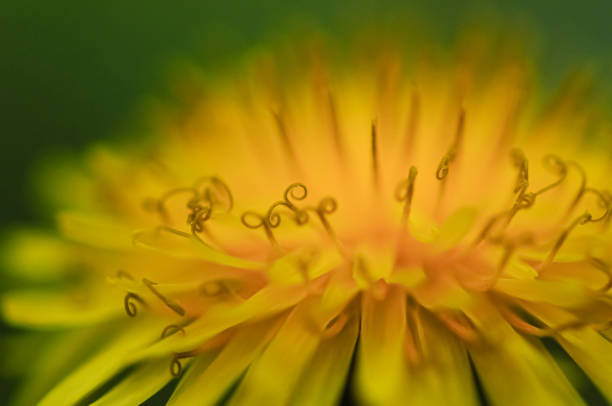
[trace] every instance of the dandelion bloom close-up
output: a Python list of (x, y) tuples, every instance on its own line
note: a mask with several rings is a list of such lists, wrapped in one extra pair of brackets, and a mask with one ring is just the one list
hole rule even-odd
[(59, 206), (56, 233), (21, 232), (10, 241), (10, 263), (31, 277), (65, 281), (46, 288), (7, 291), (2, 298), (3, 319), (20, 328), (55, 332), (54, 341), (39, 352), (19, 396), (44, 405), (137, 405), (171, 385), (167, 405), (329, 405), (347, 403), (370, 405), (576, 405), (588, 403), (585, 392), (595, 390), (601, 400), (612, 399), (611, 301), (612, 273), (612, 195), (608, 188), (612, 160), (609, 123), (587, 91), (588, 74), (575, 73), (546, 102), (527, 53), (511, 40), (471, 34), (446, 53), (431, 45), (408, 50), (399, 39), (366, 40), (341, 51), (321, 39), (253, 51), (234, 69), (212, 76), (186, 66), (175, 80), (176, 100), (155, 107), (153, 137), (92, 149), (81, 164), (48, 179)]

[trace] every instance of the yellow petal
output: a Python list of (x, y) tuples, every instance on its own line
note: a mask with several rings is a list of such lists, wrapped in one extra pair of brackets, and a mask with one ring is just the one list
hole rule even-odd
[(72, 405), (91, 392), (125, 367), (129, 365), (129, 355), (141, 347), (150, 343), (154, 340), (159, 338), (159, 330), (164, 327), (158, 323), (143, 321), (133, 321), (130, 327), (115, 337), (113, 341), (105, 345), (103, 349), (57, 384), (40, 402), (38, 406)]
[(409, 221), (408, 228), (410, 235), (419, 241), (425, 243), (432, 243), (439, 236), (439, 230), (435, 222), (426, 215), (415, 209), (412, 212)]
[(185, 335), (175, 334), (133, 355), (135, 361), (144, 357), (155, 357), (162, 356), (171, 352), (180, 352), (189, 351), (221, 332), (244, 322), (252, 320), (259, 320), (278, 313), (294, 305), (303, 299), (309, 291), (304, 285), (297, 286), (270, 286), (262, 289), (243, 303), (236, 305), (221, 303), (212, 307), (199, 319), (185, 328)]
[(479, 404), (472, 375), (466, 348), (461, 341), (437, 321), (421, 312), (419, 317), (420, 323), (420, 328), (406, 334), (420, 335), (422, 359), (407, 370), (400, 395), (396, 400), (395, 404), (401, 404), (403, 399), (410, 399), (410, 405), (459, 405), (466, 406)]
[(403, 348), (406, 329), (406, 299), (404, 293), (398, 288), (391, 287), (383, 300), (376, 300), (370, 292), (364, 292), (362, 298), (361, 331), (358, 352), (357, 375), (357, 396), (367, 404), (391, 404), (401, 387), (405, 366), (405, 360)]
[(540, 280), (542, 279), (527, 280), (505, 279), (501, 278), (496, 284), (495, 289), (513, 297), (532, 302), (543, 302), (565, 307), (578, 307), (583, 306), (593, 301), (594, 297), (590, 291), (582, 284), (572, 280), (556, 281)]
[(443, 251), (455, 246), (472, 228), (477, 216), (477, 211), (473, 208), (465, 207), (459, 209), (449, 216), (442, 225), (436, 238), (434, 244), (438, 250)]
[[(98, 324), (94, 327), (82, 328), (63, 332), (45, 345), (38, 347), (35, 354), (36, 362), (24, 366), (27, 370), (27, 377), (17, 390), (12, 403), (13, 406), (30, 406), (36, 403), (71, 371), (77, 368), (80, 362), (87, 359), (93, 351), (97, 350), (99, 343), (104, 341), (112, 335), (108, 328), (101, 332)], [(31, 352), (31, 347), (25, 349)], [(66, 348), (71, 349), (67, 353)], [(47, 341), (49, 337), (45, 334)]]
[(527, 263), (520, 259), (515, 257), (511, 257), (508, 262), (503, 271), (503, 277), (509, 277), (513, 279), (533, 279), (537, 278), (538, 272), (531, 266)]
[(542, 344), (536, 340), (529, 340), (519, 335), (507, 325), (503, 341), (495, 343), (494, 347), (471, 348), (470, 352), (479, 376), (483, 384), (487, 396), (493, 404), (501, 406), (530, 405), (565, 405), (570, 406), (583, 404), (582, 400)]
[(299, 251), (290, 254), (284, 255), (274, 261), (266, 271), (266, 274), (271, 283), (278, 285), (292, 285), (303, 283), (307, 280), (308, 274), (307, 275), (308, 254)]
[(4, 268), (18, 278), (27, 279), (34, 281), (47, 280), (54, 279), (64, 275), (69, 269), (74, 261), (67, 243), (56, 237), (37, 231), (20, 231), (10, 235), (2, 249), (2, 253)]
[(230, 387), (250, 365), (272, 338), (278, 329), (280, 319), (276, 318), (250, 326), (243, 326), (212, 362), (205, 360), (196, 359), (184, 376), (168, 402), (168, 406), (214, 405)]
[(342, 263), (342, 259), (337, 250), (327, 250), (317, 254), (316, 255), (306, 250), (297, 250), (294, 252), (283, 256), (273, 262), (267, 270), (266, 273), (271, 283), (280, 284), (295, 284), (302, 283), (307, 280), (312, 280), (334, 269)]
[(308, 300), (296, 307), (258, 360), (253, 363), (230, 401), (229, 405), (256, 405), (279, 406), (287, 404), (301, 373), (307, 365), (315, 351), (320, 339), (320, 333), (307, 317), (313, 302)]
[(75, 292), (49, 292), (25, 291), (23, 292), (11, 292), (4, 295), (1, 303), (3, 318), (9, 322), (18, 325), (40, 328), (59, 328), (79, 326), (98, 323), (111, 318), (120, 312), (120, 308), (110, 305), (108, 301), (98, 298), (82, 301), (74, 297)]
[(405, 288), (410, 289), (416, 286), (424, 281), (426, 277), (424, 270), (420, 267), (413, 267), (409, 268), (396, 268), (391, 275), (388, 282), (400, 285)]
[(246, 260), (226, 254), (211, 247), (198, 240), (190, 234), (182, 231), (178, 234), (174, 231), (162, 228), (163, 229), (144, 230), (138, 231), (132, 234), (130, 240), (134, 246), (140, 248), (161, 253), (174, 258), (185, 259), (202, 259), (215, 264), (244, 269), (259, 269), (264, 268), (262, 264), (255, 262)]
[(297, 406), (308, 406), (312, 405), (323, 406), (337, 405), (345, 383), (359, 331), (359, 322), (357, 317), (353, 317), (339, 334), (321, 342), (310, 364), (305, 370), (300, 379), (290, 404)]
[(356, 271), (355, 277), (359, 280), (363, 279), (366, 285), (381, 279), (387, 280), (393, 271), (396, 253), (395, 248), (391, 243), (383, 246), (363, 245), (355, 249), (355, 258), (359, 258), (360, 264), (355, 261)]
[(124, 223), (108, 218), (73, 212), (64, 212), (59, 214), (57, 219), (59, 228), (64, 236), (73, 241), (100, 248), (119, 250), (132, 250), (132, 230)]
[[(612, 401), (612, 344), (608, 339), (598, 332), (588, 327), (580, 329), (570, 329), (563, 331), (557, 336), (557, 340), (565, 350), (593, 381), (611, 403)], [(530, 307), (530, 311), (537, 317), (546, 323), (554, 326), (558, 326), (576, 320), (571, 314), (560, 309), (539, 306), (537, 307)]]
[(168, 367), (172, 359), (166, 358), (144, 363), (138, 367), (119, 383), (107, 392), (100, 398), (91, 404), (91, 406), (129, 406), (141, 404), (154, 394), (173, 378)]
[(312, 318), (313, 322), (319, 326), (327, 326), (347, 305), (358, 293), (359, 289), (356, 283), (352, 277), (348, 268), (346, 271), (338, 270), (332, 274), (323, 294), (320, 298), (319, 303), (311, 309), (309, 316)]
[(414, 297), (420, 304), (426, 308), (431, 309), (445, 308), (450, 309), (463, 309), (471, 305), (474, 300), (474, 296), (465, 290), (454, 278), (448, 277), (434, 279), (425, 279), (424, 282), (416, 286), (412, 291)]
[(591, 329), (585, 329), (562, 332), (559, 342), (567, 352), (592, 380), (611, 403), (612, 401), (612, 343), (599, 333)]
[(337, 249), (326, 249), (316, 256), (313, 260), (308, 266), (308, 274), (309, 278), (313, 279), (318, 277), (336, 268), (344, 262), (343, 258)]

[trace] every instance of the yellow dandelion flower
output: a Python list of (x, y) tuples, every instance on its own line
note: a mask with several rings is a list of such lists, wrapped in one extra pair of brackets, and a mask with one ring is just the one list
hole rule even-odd
[[(88, 166), (53, 185), (62, 200), (76, 202), (58, 214), (59, 236), (25, 232), (11, 243), (11, 266), (35, 281), (77, 275), (55, 290), (11, 291), (2, 298), (3, 318), (20, 327), (61, 332), (39, 357), (19, 399), (45, 405), (136, 405), (169, 387), (167, 405), (331, 405), (350, 400), (366, 405), (476, 405), (485, 400), (496, 405), (576, 405), (584, 403), (584, 382), (612, 401), (611, 295), (612, 277), (611, 194), (609, 190), (610, 148), (602, 134), (610, 133), (582, 94), (584, 76), (574, 75), (549, 106), (541, 110), (527, 59), (506, 47), (490, 47), (479, 36), (445, 59), (429, 49), (405, 53), (390, 42), (355, 49), (341, 63), (332, 61), (320, 46), (258, 56), (246, 69), (204, 86), (193, 74), (182, 76), (183, 101), (156, 114), (158, 136), (154, 141), (123, 148), (97, 148), (87, 157)], [(567, 367), (549, 348), (566, 355)]]

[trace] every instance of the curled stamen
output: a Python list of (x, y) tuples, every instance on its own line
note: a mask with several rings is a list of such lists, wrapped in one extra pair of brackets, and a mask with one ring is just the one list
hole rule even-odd
[(208, 207), (199, 206), (194, 208), (192, 212), (188, 215), (187, 222), (192, 227), (192, 231), (197, 232), (202, 232), (204, 228), (204, 222), (210, 219), (212, 210)]
[(144, 305), (145, 303), (141, 297), (136, 294), (132, 292), (128, 292), (124, 299), (124, 307), (128, 316), (132, 317), (136, 316), (138, 312), (136, 302)]
[(610, 213), (611, 207), (609, 203), (608, 199), (605, 194), (596, 189), (590, 188), (585, 188), (582, 194), (590, 193), (595, 195), (598, 199), (599, 206), (605, 210), (600, 217), (590, 219), (590, 222), (599, 222), (604, 220), (608, 218)]
[[(197, 190), (208, 182), (214, 188), (205, 187), (203, 195), (211, 206), (224, 200), (226, 204), (226, 211), (230, 212), (234, 205), (234, 199), (230, 189), (226, 183), (217, 177), (213, 176), (214, 177), (206, 177), (198, 179), (194, 184), (194, 188)], [(221, 193), (214, 193), (213, 190), (214, 190)]]
[(241, 217), (241, 221), (246, 228), (255, 229), (263, 228), (268, 239), (273, 245), (277, 245), (277, 242), (272, 232), (271, 228), (272, 228), (267, 217), (265, 217), (255, 212), (251, 211), (246, 211)]
[(448, 174), (449, 170), (449, 165), (452, 160), (454, 160), (454, 152), (453, 154), (449, 153), (446, 153), (442, 158), (437, 168), (436, 173), (436, 178), (441, 181), (445, 179)]
[(505, 214), (507, 215), (506, 220), (506, 226), (508, 226), (516, 214), (521, 210), (525, 210), (533, 206), (535, 202), (536, 198), (536, 194), (532, 192), (527, 193), (523, 193), (518, 196), (514, 204), (510, 210)]
[(151, 290), (153, 294), (159, 298), (166, 306), (181, 316), (185, 316), (185, 310), (181, 306), (162, 295), (154, 286), (158, 284), (147, 279), (142, 279), (143, 283)]
[(157, 211), (161, 217), (164, 222), (168, 223), (170, 220), (168, 213), (166, 209), (166, 204), (167, 200), (174, 196), (178, 194), (187, 193), (191, 193), (192, 197), (189, 201), (198, 201), (198, 193), (197, 189), (188, 187), (182, 187), (173, 189), (165, 193), (158, 199), (145, 199), (143, 206), (146, 210), (153, 211)]
[(173, 334), (180, 332), (184, 335), (185, 335), (185, 331), (183, 327), (175, 324), (173, 324), (165, 327), (161, 334), (162, 339), (167, 337)]
[(587, 212), (577, 218), (571, 223), (569, 227), (564, 230), (555, 243), (545, 262), (542, 264), (542, 268), (548, 265), (552, 262), (565, 241), (573, 229), (579, 225), (584, 225), (588, 223), (598, 222), (607, 219), (610, 207), (607, 203), (605, 196), (602, 193), (595, 189), (589, 188), (585, 188), (583, 194), (591, 193), (597, 196), (601, 205), (605, 206), (606, 209), (602, 215), (594, 219), (591, 214)]
[(287, 203), (291, 204), (290, 200), (293, 199), (299, 201), (304, 200), (307, 196), (307, 187), (303, 184), (298, 182), (288, 186), (284, 193), (284, 198)]
[(338, 205), (336, 200), (332, 197), (327, 196), (320, 200), (317, 210), (319, 213), (326, 214), (333, 214), (337, 209)]
[(192, 235), (201, 242), (204, 243), (204, 242), (197, 233), (202, 233), (205, 229), (205, 223), (211, 216), (212, 211), (211, 207), (198, 206), (193, 208), (192, 212), (188, 215), (187, 220), (187, 224), (190, 225)]
[(535, 199), (537, 195), (534, 193), (523, 193), (522, 195), (518, 197), (516, 202), (515, 203), (515, 207), (519, 210), (527, 209), (528, 208), (532, 207), (535, 202)]
[(209, 185), (204, 188), (201, 194), (187, 203), (187, 206), (191, 211), (187, 218), (187, 223), (191, 228), (191, 234), (200, 242), (207, 245), (205, 241), (197, 234), (206, 232), (209, 238), (211, 238), (210, 233), (205, 228), (205, 222), (211, 218), (214, 209), (218, 206), (220, 202), (224, 202), (226, 212), (230, 212), (234, 204), (233, 196), (229, 188), (225, 182), (216, 177), (204, 177), (194, 183), (194, 188), (197, 190), (208, 183)]
[(414, 191), (414, 187), (416, 178), (418, 171), (415, 166), (411, 166), (408, 178), (401, 182), (396, 189), (395, 194), (396, 200), (400, 202), (404, 202), (404, 205), (402, 217), (402, 228), (405, 228), (408, 220), (411, 208)]
[(435, 213), (439, 213), (443, 200), (447, 183), (446, 179), (448, 175), (450, 164), (455, 161), (463, 139), (465, 116), (465, 110), (461, 108), (459, 116), (454, 140), (447, 152), (441, 159), (436, 171), (436, 179), (440, 182), (438, 196), (435, 209)]
[(327, 216), (334, 213), (337, 209), (338, 205), (336, 200), (332, 197), (328, 197), (321, 199), (318, 205), (314, 210), (323, 226), (328, 234), (333, 238), (335, 238), (335, 233), (328, 220)]
[(273, 203), (267, 213), (267, 222), (271, 228), (279, 227), (281, 220), (280, 214), (275, 212), (276, 207), (284, 206), (289, 209), (294, 215), (294, 220), (299, 226), (307, 223), (309, 218), (307, 212), (297, 207), (292, 201), (303, 201), (307, 196), (308, 192), (306, 186), (301, 183), (294, 183), (287, 187), (284, 193), (284, 200)]
[(585, 170), (581, 165), (574, 161), (567, 161), (567, 165), (575, 168), (579, 172), (581, 179), (579, 189), (574, 199), (568, 208), (568, 213), (572, 211), (578, 204), (582, 198), (586, 190), (587, 179)]
[[(560, 185), (566, 178), (568, 169), (566, 164), (561, 159), (554, 155), (550, 154), (544, 158), (544, 165), (552, 171), (556, 172), (559, 178), (554, 182), (542, 188), (535, 192), (531, 192), (527, 193), (526, 190), (528, 183), (528, 177), (527, 167), (526, 165), (524, 174), (521, 174), (522, 170), (519, 172), (519, 176), (515, 190), (518, 195), (513, 207), (509, 210), (506, 221), (506, 227), (520, 210), (528, 209), (534, 205), (536, 197)], [(515, 162), (520, 161), (521, 157), (517, 155)]]
[(457, 153), (461, 145), (463, 138), (465, 123), (465, 111), (462, 107), (459, 114), (454, 140), (447, 152), (441, 159), (436, 171), (436, 178), (440, 181), (444, 180), (447, 176), (449, 171), (449, 167), (452, 162), (456, 159)]
[(487, 291), (493, 288), (499, 280), (509, 262), (516, 250), (519, 246), (533, 244), (534, 242), (534, 236), (530, 233), (524, 233), (514, 238), (510, 239), (502, 235), (497, 236), (490, 238), (490, 242), (501, 245), (503, 249), (503, 252), (497, 266), (493, 277), (486, 288)]
[(472, 245), (474, 247), (487, 238), (493, 229), (495, 225), (499, 223), (504, 217), (508, 215), (508, 211), (505, 211), (491, 217), (485, 224), (485, 225), (474, 241)]
[(326, 196), (320, 200), (317, 206), (309, 206), (304, 209), (304, 212), (310, 211), (314, 213), (332, 241), (336, 244), (337, 248), (342, 255), (347, 255), (342, 244), (338, 239), (336, 234), (328, 218), (328, 216), (332, 214), (337, 210), (338, 206), (336, 199), (330, 196)]
[(170, 365), (170, 372), (173, 377), (179, 377), (181, 374), (183, 369), (182, 365), (180, 361), (181, 358), (179, 354), (175, 354)]
[[(213, 209), (219, 203), (223, 203), (227, 212), (231, 211), (234, 203), (233, 196), (227, 184), (217, 177), (203, 177), (194, 182), (193, 187), (177, 188), (165, 193), (160, 199), (149, 199), (145, 201), (145, 209), (159, 212), (164, 222), (169, 224), (170, 220), (164, 203), (171, 197), (180, 193), (191, 193), (192, 195), (187, 202), (186, 206), (190, 211), (187, 217), (187, 223), (191, 229), (191, 234), (202, 243), (206, 244), (197, 234), (204, 232), (205, 227), (204, 223), (211, 217)], [(182, 232), (172, 229), (175, 234), (182, 235)], [(204, 187), (200, 194), (200, 187)]]
[(551, 264), (562, 246), (571, 232), (573, 230), (579, 225), (584, 225), (588, 223), (593, 221), (591, 214), (587, 212), (575, 219), (561, 234), (556, 241), (546, 260), (542, 263), (541, 268), (542, 269)]
[(514, 193), (522, 196), (526, 191), (529, 185), (528, 162), (523, 152), (519, 149), (516, 148), (511, 151), (511, 155), (513, 162), (514, 166), (519, 169), (515, 185)]
[(605, 225), (608, 226), (612, 217), (612, 193), (608, 190), (603, 190), (601, 193), (605, 200), (605, 204), (604, 208), (608, 211), (608, 215), (607, 216), (604, 220), (605, 221)]
[(550, 154), (545, 156), (543, 162), (546, 167), (553, 172), (558, 175), (558, 179), (554, 182), (533, 193), (537, 196), (558, 186), (565, 180), (568, 171), (567, 164), (563, 162), (560, 158), (554, 155)]
[(180, 376), (183, 370), (182, 362), (181, 364), (180, 359), (190, 358), (198, 355), (205, 351), (205, 346), (197, 349), (185, 352), (178, 352), (173, 354), (173, 358), (170, 367), (170, 372), (172, 376), (176, 377)]

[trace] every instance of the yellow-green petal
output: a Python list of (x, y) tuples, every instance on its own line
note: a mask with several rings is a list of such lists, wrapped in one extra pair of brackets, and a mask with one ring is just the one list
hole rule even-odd
[(584, 403), (543, 345), (535, 339), (526, 339), (507, 326), (504, 336), (503, 341), (494, 343), (494, 347), (474, 347), (469, 350), (485, 390), (488, 399), (496, 406), (532, 405), (553, 406), (578, 406)]
[(71, 405), (83, 398), (114, 375), (130, 364), (130, 354), (158, 338), (160, 329), (164, 327), (159, 323), (154, 323), (142, 320), (143, 321), (134, 321), (132, 325), (119, 334), (99, 352), (94, 355), (55, 386), (40, 402), (39, 406)]
[(353, 317), (339, 334), (321, 342), (314, 355), (312, 360), (300, 378), (290, 404), (296, 406), (308, 406), (312, 405), (323, 406), (332, 406), (338, 404), (347, 376), (359, 332), (359, 321), (357, 317)]
[[(411, 405), (420, 405), (424, 406), (437, 405), (460, 405), (464, 406), (479, 405), (475, 385), (472, 377), (467, 350), (463, 342), (455, 336), (445, 327), (431, 317), (422, 313), (419, 318), (421, 325), (422, 342), (420, 346), (422, 359), (407, 368), (400, 397), (395, 400), (397, 405), (405, 399), (410, 399)], [(406, 334), (413, 334), (418, 336), (419, 332), (415, 331)]]
[(374, 404), (378, 405), (391, 404), (401, 387), (406, 365), (404, 353), (404, 342), (406, 330), (406, 296), (400, 289), (391, 287), (384, 299), (378, 300), (369, 292), (364, 292), (362, 297), (361, 312), (361, 328), (358, 355), (356, 388), (358, 397), (363, 400), (365, 404)]
[(1, 305), (3, 318), (10, 323), (17, 325), (39, 328), (62, 328), (96, 324), (111, 318), (120, 312), (120, 307), (114, 307), (106, 300), (99, 298), (84, 301), (76, 298), (77, 292), (56, 292), (18, 291), (5, 294), (1, 300)]
[(277, 334), (263, 353), (251, 366), (230, 401), (230, 406), (243, 405), (256, 405), (279, 406), (286, 405), (297, 383), (301, 373), (307, 366), (316, 349), (320, 339), (320, 333), (308, 318), (309, 307), (313, 305), (312, 301), (306, 301), (297, 305)]
[(168, 402), (168, 406), (183, 406), (214, 405), (247, 368), (269, 342), (278, 329), (281, 320), (276, 319), (266, 321), (250, 326), (243, 326), (223, 349), (214, 360), (203, 359), (197, 358), (187, 371)]
[(90, 405), (92, 406), (130, 406), (140, 404), (156, 393), (160, 389), (172, 378), (169, 368), (171, 360), (169, 356), (167, 358), (146, 362), (140, 365), (133, 371), (128, 376), (97, 400)]

